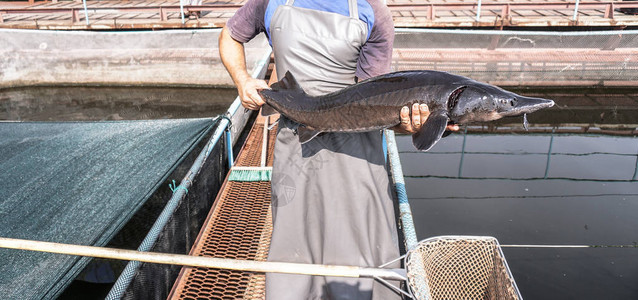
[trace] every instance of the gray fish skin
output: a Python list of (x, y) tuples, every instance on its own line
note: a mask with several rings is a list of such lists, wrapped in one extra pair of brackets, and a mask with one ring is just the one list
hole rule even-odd
[(272, 86), (272, 90), (261, 90), (260, 94), (268, 104), (261, 110), (264, 115), (275, 113), (273, 109), (294, 121), (303, 125), (299, 130), (300, 141), (305, 142), (313, 137), (319, 132), (362, 132), (391, 127), (400, 123), (399, 110), (405, 106), (411, 107), (414, 103), (427, 104), (431, 115), (419, 131), (413, 135), (413, 142), (418, 149), (425, 151), (432, 147), (441, 137), (448, 123), (466, 124), (496, 120), (503, 117), (518, 116), (553, 106), (553, 100), (521, 96), (492, 85), (476, 81), (466, 77), (438, 71), (405, 71), (386, 74), (366, 80), (330, 94), (315, 97), (305, 94), (289, 71), (282, 80)]

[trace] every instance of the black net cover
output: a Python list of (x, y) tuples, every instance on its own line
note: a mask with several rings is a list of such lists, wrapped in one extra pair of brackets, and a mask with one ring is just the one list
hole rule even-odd
[[(102, 246), (107, 243), (184, 158), (199, 142), (213, 126), (212, 119), (186, 119), (181, 120), (126, 121), (108, 122), (61, 122), (57, 123), (39, 122), (0, 122), (0, 236), (77, 244)], [(15, 250), (0, 249), (0, 293), (3, 299), (28, 299), (55, 298), (86, 264), (89, 260), (71, 256)], [(178, 183), (182, 178), (175, 178)]]

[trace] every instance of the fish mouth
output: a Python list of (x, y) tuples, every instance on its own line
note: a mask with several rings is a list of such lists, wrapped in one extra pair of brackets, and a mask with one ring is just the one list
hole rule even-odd
[(525, 114), (534, 112), (542, 109), (551, 107), (555, 104), (553, 100), (545, 99), (541, 98), (527, 97), (518, 96), (517, 98), (510, 100), (512, 104), (510, 108), (505, 111), (500, 112), (501, 116), (519, 116)]

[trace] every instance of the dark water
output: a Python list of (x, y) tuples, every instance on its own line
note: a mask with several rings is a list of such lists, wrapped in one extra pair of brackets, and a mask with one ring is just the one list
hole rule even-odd
[(0, 120), (39, 121), (117, 120), (154, 119), (211, 117), (226, 111), (237, 95), (236, 89), (194, 88), (125, 87), (32, 87), (28, 88), (0, 89)]
[[(401, 136), (398, 140), (412, 210), (419, 239), (440, 235), (482, 235), (495, 236), (501, 244), (598, 245), (635, 245), (638, 241), (638, 140), (635, 135), (636, 130), (638, 103), (634, 93), (624, 93), (624, 102), (599, 103), (612, 96), (591, 97), (584, 95), (547, 95), (557, 99), (557, 107), (545, 112), (528, 115), (532, 127), (529, 133), (522, 130), (522, 119), (504, 121), (501, 128), (472, 128), (469, 133), (457, 133), (443, 139), (427, 153), (415, 152), (409, 137)], [(504, 252), (523, 297), (527, 299), (638, 299), (638, 248), (533, 249), (504, 248)]]

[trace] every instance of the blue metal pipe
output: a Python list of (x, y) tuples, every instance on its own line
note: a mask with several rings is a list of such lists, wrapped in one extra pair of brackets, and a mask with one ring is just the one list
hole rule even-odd
[[(406, 187), (401, 164), (394, 131), (390, 130), (385, 130), (385, 134), (392, 176), (395, 186), (399, 205), (400, 217), (406, 248), (408, 251), (413, 249), (418, 245), (418, 240), (411, 211), (410, 205), (408, 200)], [(414, 284), (421, 294), (425, 294), (427, 286), (423, 276), (416, 276)], [(415, 270), (415, 274), (426, 274), (421, 264), (415, 264), (414, 267), (419, 269)]]
[(232, 143), (232, 135), (230, 130), (228, 129), (225, 134), (226, 136), (226, 142), (227, 150), (228, 162), (229, 168), (232, 168), (234, 164), (233, 146)]
[(388, 154), (389, 158), (392, 176), (395, 185), (399, 206), (400, 218), (405, 238), (405, 242), (407, 250), (413, 249), (418, 243), (410, 206), (407, 195), (403, 173), (396, 142), (394, 131), (390, 130), (385, 130), (385, 134), (387, 143)]

